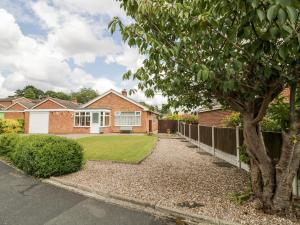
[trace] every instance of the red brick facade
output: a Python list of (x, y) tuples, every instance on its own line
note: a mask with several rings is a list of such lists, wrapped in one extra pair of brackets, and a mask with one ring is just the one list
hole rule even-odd
[(39, 105), (38, 104), (35, 108), (34, 106), (34, 109), (60, 109), (64, 108), (64, 107), (58, 104), (51, 100), (48, 100), (44, 102)]
[(226, 116), (230, 115), (233, 112), (228, 110), (216, 109), (218, 110), (214, 110), (203, 112), (199, 112), (198, 115), (198, 121), (200, 125), (211, 126), (223, 127), (224, 126), (224, 122), (223, 122)]
[(154, 125), (155, 130), (153, 131), (157, 130), (157, 124), (156, 118), (155, 114), (153, 119), (153, 113), (143, 111), (143, 109), (135, 104), (132, 103), (113, 93), (111, 93), (86, 107), (88, 109), (107, 108), (111, 110), (111, 119), (110, 117), (111, 126), (106, 129), (106, 132), (112, 133), (116, 132), (120, 132), (120, 128), (116, 126), (115, 125), (115, 113), (118, 112), (125, 112), (140, 111), (141, 113), (141, 126), (133, 126), (132, 128), (134, 133), (145, 133), (149, 131), (149, 120), (155, 121), (154, 122), (155, 127)]
[[(120, 132), (120, 127), (115, 126), (115, 112), (132, 112), (137, 111), (141, 112), (141, 126), (132, 126), (132, 132), (139, 133), (145, 133), (149, 132), (149, 124), (152, 123), (152, 132), (157, 132), (158, 128), (158, 121), (155, 114), (151, 112), (147, 111), (143, 111), (143, 108), (113, 93), (110, 93), (89, 105), (85, 108), (81, 108), (80, 110), (101, 109), (106, 109), (110, 110), (110, 126), (101, 128), (103, 133), (115, 133)], [(74, 117), (76, 110), (68, 109), (58, 104), (51, 100), (47, 100), (41, 104), (34, 107), (34, 110), (44, 110), (49, 109), (49, 134), (59, 134), (82, 133), (90, 133), (90, 127), (74, 127)], [(30, 111), (25, 113), (25, 133), (29, 133), (29, 115)], [(57, 111), (53, 110), (57, 109)]]
[(9, 110), (4, 112), (4, 119), (24, 119), (25, 115), (24, 110), (27, 108), (22, 105), (18, 103), (17, 103), (13, 105), (8, 109)]
[(25, 117), (25, 113), (23, 112), (16, 112), (10, 111), (12, 112), (7, 111), (9, 112), (4, 112), (4, 119), (24, 119)]

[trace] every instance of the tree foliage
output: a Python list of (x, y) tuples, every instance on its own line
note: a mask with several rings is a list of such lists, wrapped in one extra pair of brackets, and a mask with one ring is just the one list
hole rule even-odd
[[(135, 72), (130, 71), (124, 75), (125, 79), (133, 78), (140, 81), (138, 87), (149, 96), (153, 96), (156, 91), (160, 91), (163, 95), (167, 96), (170, 104), (175, 107), (195, 108), (201, 105), (210, 106), (216, 100), (224, 106), (241, 113), (243, 120), (245, 141), (250, 158), (252, 185), (256, 197), (262, 202), (265, 209), (280, 211), (289, 209), (291, 200), (292, 181), (300, 162), (300, 150), (299, 133), (300, 129), (294, 103), (295, 84), (299, 82), (300, 74), (299, 66), (300, 27), (299, 18), (300, 2), (295, 0), (228, 0), (224, 1), (214, 0), (193, 0), (189, 1), (181, 0), (121, 0), (121, 5), (133, 20), (129, 25), (125, 25), (116, 17), (109, 25), (112, 32), (119, 28), (124, 41), (131, 46), (137, 46), (141, 54), (148, 56), (141, 67)], [(274, 163), (266, 150), (259, 125), (266, 113), (269, 105), (287, 85), (291, 86), (290, 129), (284, 135), (284, 142), (282, 154), (279, 162)]]
[(79, 103), (86, 103), (99, 95), (98, 92), (90, 88), (83, 88), (81, 89), (77, 92), (73, 92), (71, 95), (76, 98)]
[(21, 89), (19, 89), (15, 91), (15, 96), (21, 97), (25, 97), (31, 99), (40, 99), (48, 97), (56, 98), (64, 100), (71, 100), (71, 98), (76, 98), (79, 103), (85, 103), (94, 98), (98, 96), (98, 92), (90, 88), (83, 88), (76, 92), (68, 93), (67, 93), (60, 91), (54, 91), (50, 90), (46, 91), (45, 92), (31, 85), (29, 85)]

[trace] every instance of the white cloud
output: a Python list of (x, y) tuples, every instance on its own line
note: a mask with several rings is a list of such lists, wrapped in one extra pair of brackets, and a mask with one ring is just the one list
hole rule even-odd
[(67, 8), (70, 11), (83, 14), (84, 13), (86, 13), (94, 15), (106, 15), (110, 17), (111, 18), (115, 16), (123, 17), (124, 18), (126, 17), (125, 13), (121, 8), (120, 10), (120, 5), (118, 1), (116, 0), (64, 0), (54, 0), (53, 2), (55, 6)]
[[(111, 80), (104, 74), (100, 74), (96, 77), (88, 73), (84, 69), (84, 64), (94, 62), (97, 57), (104, 59), (108, 63), (116, 63), (134, 71), (141, 65), (144, 59), (135, 48), (130, 48), (126, 45), (117, 44), (107, 32), (107, 21), (100, 17), (95, 18), (95, 15), (103, 15), (110, 18), (116, 15), (124, 16), (124, 14), (116, 2), (112, 3), (112, 0), (84, 0), (67, 0), (55, 1), (39, 0), (29, 4), (38, 19), (39, 23), (46, 32), (46, 36), (42, 37), (37, 35), (31, 36), (23, 34), (14, 16), (6, 10), (0, 8), (0, 96), (3, 97), (10, 95), (17, 89), (22, 88), (27, 84), (31, 84), (44, 90), (75, 91), (83, 87), (90, 87), (99, 91), (100, 93), (112, 88), (120, 91), (123, 86)], [(159, 95), (154, 99), (149, 100), (140, 92), (133, 97), (139, 101), (144, 101), (148, 103), (159, 103), (164, 101)], [(69, 66), (68, 59), (73, 59), (75, 65)], [(109, 5), (112, 6), (111, 11)]]
[(131, 96), (129, 96), (139, 102), (144, 102), (150, 105), (159, 105), (166, 104), (167, 102), (167, 98), (163, 96), (159, 93), (155, 93), (157, 94), (152, 98), (149, 98), (145, 96), (145, 95), (142, 91), (138, 90), (136, 93)]
[(105, 63), (116, 63), (120, 65), (125, 66), (127, 70), (132, 70), (133, 72), (143, 65), (143, 61), (145, 60), (145, 56), (140, 55), (137, 48), (131, 48), (127, 45), (123, 45), (123, 49), (122, 53), (113, 55), (109, 55), (106, 59)]
[[(0, 20), (5, 22), (0, 23), (0, 31), (2, 35), (0, 37), (0, 71), (7, 73), (5, 77), (1, 75), (1, 84), (9, 91), (13, 91), (28, 84), (36, 85), (40, 88), (47, 89), (76, 90), (85, 86), (92, 86), (96, 83), (99, 87), (102, 79), (98, 80), (91, 75), (79, 68), (71, 69), (64, 57), (59, 51), (55, 51), (47, 42), (34, 39), (23, 35), (15, 21), (13, 16), (4, 10), (0, 8)], [(111, 83), (109, 87), (110, 89), (113, 85)], [(108, 84), (108, 83), (105, 79), (105, 83)]]

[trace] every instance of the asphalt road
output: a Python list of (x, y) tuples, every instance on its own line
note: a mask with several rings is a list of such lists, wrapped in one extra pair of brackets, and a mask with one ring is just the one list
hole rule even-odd
[(0, 225), (86, 225), (167, 225), (174, 224), (169, 222), (160, 220), (146, 213), (124, 208), (85, 197), (75, 193), (47, 184), (41, 182), (31, 177), (27, 176), (0, 162)]

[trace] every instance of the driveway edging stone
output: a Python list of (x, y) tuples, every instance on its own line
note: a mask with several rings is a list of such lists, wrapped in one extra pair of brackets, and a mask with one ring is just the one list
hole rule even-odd
[(163, 217), (172, 218), (175, 220), (179, 219), (189, 224), (208, 225), (240, 225), (237, 223), (231, 222), (202, 215), (190, 213), (180, 210), (164, 206), (162, 206), (152, 202), (148, 202), (137, 199), (126, 197), (112, 193), (106, 193), (90, 189), (81, 185), (59, 180), (54, 177), (50, 177), (52, 178), (42, 180), (43, 182), (84, 195), (90, 197), (107, 202), (115, 204), (128, 208), (133, 208)]

